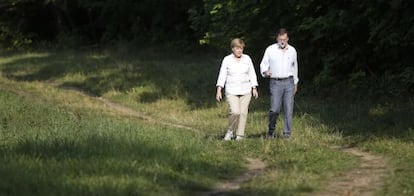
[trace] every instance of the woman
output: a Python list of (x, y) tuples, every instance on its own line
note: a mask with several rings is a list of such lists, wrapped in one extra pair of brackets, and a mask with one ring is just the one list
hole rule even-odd
[(230, 109), (229, 123), (227, 131), (224, 138), (227, 141), (232, 139), (235, 131), (236, 136), (235, 140), (242, 140), (244, 136), (245, 125), (247, 120), (248, 108), (252, 95), (256, 98), (258, 98), (258, 93), (256, 88), (258, 84), (256, 75), (251, 58), (242, 52), (245, 46), (244, 41), (238, 38), (232, 40), (230, 46), (231, 46), (232, 54), (228, 55), (223, 59), (220, 70), (216, 86), (217, 87), (216, 98), (217, 101), (221, 101), (222, 97), (222, 90), (225, 86), (225, 91), (226, 99), (229, 105)]

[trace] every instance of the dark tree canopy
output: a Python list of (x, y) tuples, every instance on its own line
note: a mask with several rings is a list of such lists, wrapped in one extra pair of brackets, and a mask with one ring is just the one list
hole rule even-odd
[(247, 43), (246, 52), (252, 55), (257, 64), (266, 46), (274, 42), (276, 29), (286, 27), (290, 33), (290, 43), (298, 49), (301, 69), (301, 77), (319, 87), (327, 86), (329, 88), (334, 84), (346, 86), (353, 90), (376, 93), (412, 96), (414, 87), (414, 56), (410, 53), (414, 48), (414, 15), (412, 11), (414, 2), (407, 0), (368, 0), (364, 1), (346, 0), (331, 1), (315, 0), (277, 0), (273, 1), (261, 0), (138, 0), (3, 0), (0, 4), (0, 48), (18, 48), (45, 41), (59, 44), (63, 40), (68, 40), (75, 45), (102, 44), (114, 43), (120, 40), (134, 40), (149, 44), (171, 42), (194, 43), (206, 44), (218, 48), (228, 50), (228, 41), (234, 37), (242, 37)]

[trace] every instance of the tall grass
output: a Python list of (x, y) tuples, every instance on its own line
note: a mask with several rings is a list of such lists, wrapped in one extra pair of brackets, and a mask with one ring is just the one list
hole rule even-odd
[[(209, 190), (217, 182), (232, 178), (243, 171), (243, 156), (259, 157), (270, 163), (269, 170), (283, 170), (290, 176), (299, 175), (293, 178), (278, 177), (277, 182), (283, 182), (283, 187), (275, 187), (273, 183), (276, 179), (272, 175), (263, 180), (251, 182), (262, 185), (243, 188), (240, 193), (259, 194), (265, 193), (272, 194), (276, 189), (282, 194), (294, 192), (312, 191), (317, 189), (319, 180), (306, 181), (309, 177), (320, 180), (319, 168), (328, 172), (323, 175), (330, 175), (349, 166), (351, 158), (323, 147), (323, 145), (309, 143), (306, 138), (279, 142), (254, 139), (239, 143), (234, 142), (226, 143), (201, 133), (159, 126), (147, 125), (143, 122), (132, 119), (118, 119), (85, 109), (59, 107), (45, 103), (34, 103), (9, 93), (1, 92), (1, 117), (2, 121), (1, 136), (2, 140), (0, 173), (2, 174), (1, 189), (2, 193), (10, 195), (32, 194), (37, 195), (53, 194), (66, 195), (80, 195), (98, 194), (102, 195), (125, 194), (151, 194), (160, 195), (167, 194), (180, 195)], [(331, 156), (338, 157), (329, 164), (321, 164)], [(302, 191), (303, 186), (311, 187)], [(309, 161), (317, 166), (309, 165)]]
[[(260, 89), (261, 98), (252, 101), (246, 129), (247, 139), (242, 142), (223, 142), (221, 138), (226, 128), (228, 107), (226, 103), (214, 103), (214, 84), (222, 55), (212, 54), (135, 50), (118, 49), (116, 50), (84, 51), (63, 51), (31, 53), (23, 53), (0, 57), (0, 117), (1, 121), (0, 162), (0, 194), (23, 195), (30, 193), (37, 195), (89, 195), (93, 194), (106, 195), (191, 195), (211, 189), (214, 184), (233, 178), (244, 171), (244, 157), (252, 157), (264, 160), (268, 166), (264, 174), (243, 185), (236, 195), (293, 195), (316, 192), (332, 177), (339, 175), (356, 165), (358, 158), (330, 149), (330, 145), (349, 144), (389, 157), (391, 169), (386, 185), (380, 195), (412, 194), (414, 184), (411, 179), (414, 174), (409, 163), (414, 161), (409, 149), (412, 145), (412, 104), (347, 103), (329, 102), (298, 94), (296, 101), (293, 138), (286, 140), (263, 140), (262, 135), (266, 131), (268, 99), (265, 86)], [(128, 106), (157, 120), (194, 127), (192, 131), (152, 123), (117, 112), (96, 100), (75, 92), (64, 90), (67, 86), (79, 88), (90, 93)], [(283, 125), (279, 119), (278, 131)]]
[(215, 143), (200, 139), (200, 135), (171, 128), (148, 126), (139, 121), (119, 120), (88, 111), (78, 111), (78, 115), (74, 115), (71, 110), (57, 108), (47, 104), (33, 104), (12, 94), (1, 92), (0, 97), (2, 101), (1, 108), (1, 158), (0, 171), (2, 178), (0, 182), (0, 193), (10, 195), (24, 195), (28, 194), (43, 195), (56, 194), (60, 195), (99, 194), (103, 195), (148, 193), (161, 194), (173, 193), (179, 195), (188, 192), (206, 190), (219, 179), (228, 175), (232, 176), (240, 172), (243, 166), (237, 164), (241, 158), (229, 152), (217, 147)]
[(340, 143), (355, 147), (381, 155), (388, 161), (388, 171), (384, 188), (378, 195), (412, 195), (414, 192), (413, 170), (414, 154), (411, 150), (414, 146), (414, 124), (412, 120), (414, 108), (414, 103), (409, 101), (404, 103), (397, 101), (379, 102), (375, 100), (360, 102), (346, 102), (331, 100), (322, 101), (311, 97), (307, 97), (306, 104), (300, 103), (301, 111), (310, 114), (318, 119), (318, 123), (323, 124), (328, 127), (333, 131), (340, 131), (342, 138)]

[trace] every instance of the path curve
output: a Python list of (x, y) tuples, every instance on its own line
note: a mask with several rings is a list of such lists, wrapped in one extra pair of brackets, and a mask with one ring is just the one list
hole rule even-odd
[[(247, 171), (228, 182), (224, 182), (219, 184), (212, 190), (200, 195), (213, 196), (224, 195), (235, 190), (239, 189), (241, 184), (250, 180), (262, 173), (266, 166), (264, 162), (259, 159), (249, 158), (245, 158), (248, 162), (247, 167)], [(194, 128), (178, 124), (159, 121), (157, 121), (145, 114), (128, 107), (111, 101), (105, 98), (97, 96), (78, 88), (66, 86), (62, 87), (61, 85), (60, 87), (66, 90), (71, 90), (82, 94), (88, 97), (96, 99), (102, 102), (111, 108), (122, 113), (143, 119), (147, 121), (159, 123), (165, 125), (172, 126), (178, 128), (189, 130), (196, 130)]]
[(70, 86), (58, 86), (58, 87), (66, 90), (70, 90), (100, 101), (109, 107), (114, 110), (130, 116), (136, 117), (147, 121), (150, 122), (155, 122), (155, 123), (164, 125), (177, 128), (189, 130), (193, 130), (191, 131), (198, 130), (191, 127), (175, 123), (171, 123), (160, 120), (156, 120), (153, 118), (143, 113), (128, 107), (111, 101), (103, 97), (98, 96), (79, 88), (74, 87)]
[(343, 196), (352, 196), (356, 195), (361, 196), (373, 196), (383, 187), (384, 183), (384, 178), (386, 174), (387, 170), (387, 160), (380, 156), (371, 154), (367, 152), (362, 151), (352, 147), (337, 147), (331, 147), (333, 148), (357, 156), (360, 160), (359, 165), (341, 176), (333, 177), (322, 191), (318, 193), (311, 195), (324, 196), (340, 195)]
[(239, 189), (241, 184), (253, 179), (254, 178), (259, 175), (263, 172), (266, 166), (264, 162), (259, 159), (249, 158), (245, 159), (248, 161), (247, 167), (247, 171), (241, 175), (235, 178), (230, 181), (221, 183), (217, 185), (214, 189), (205, 193), (199, 195), (208, 196), (215, 196), (226, 195), (231, 192), (235, 191)]
[[(359, 157), (360, 161), (359, 165), (341, 176), (333, 177), (321, 192), (313, 193), (311, 195), (323, 196), (340, 195), (353, 196), (351, 195), (366, 196), (371, 196), (381, 189), (384, 184), (384, 180), (387, 170), (387, 160), (380, 156), (371, 154), (352, 147), (347, 147), (335, 146), (331, 148), (352, 154)], [(246, 172), (230, 181), (218, 184), (213, 190), (200, 194), (212, 196), (225, 195), (231, 192), (239, 189), (241, 184), (250, 180), (261, 174), (267, 165), (259, 159), (247, 158), (248, 163)], [(159, 123), (160, 124), (188, 130), (197, 130), (193, 128), (183, 125), (161, 121), (158, 121), (143, 113), (101, 97), (92, 94), (78, 88), (65, 86), (58, 86), (61, 88), (74, 91), (83, 95), (100, 101), (111, 108), (119, 112), (145, 120), (151, 122)], [(16, 89), (5, 89), (3, 90), (11, 91), (21, 96), (31, 98), (30, 93)], [(37, 98), (35, 101), (40, 102)]]

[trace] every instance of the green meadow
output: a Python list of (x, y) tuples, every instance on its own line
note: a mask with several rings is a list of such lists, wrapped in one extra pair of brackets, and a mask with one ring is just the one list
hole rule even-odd
[[(212, 190), (219, 184), (230, 180), (246, 172), (246, 158), (255, 158), (264, 161), (267, 166), (260, 175), (241, 184), (239, 189), (228, 195), (313, 195), (322, 190), (326, 184), (355, 167), (360, 160), (356, 156), (330, 148), (334, 146), (351, 146), (387, 159), (387, 170), (383, 185), (376, 195), (414, 195), (414, 122), (414, 100), (402, 102), (390, 100), (357, 101), (353, 99), (331, 97), (327, 99), (299, 92), (295, 99), (293, 138), (268, 140), (262, 138), (266, 130), (269, 99), (264, 80), (260, 80), (260, 99), (252, 100), (246, 130), (247, 138), (241, 142), (221, 140), (226, 130), (228, 107), (225, 102), (218, 103), (214, 100), (215, 84), (221, 59), (225, 54), (203, 53), (199, 51), (176, 51), (168, 52), (157, 49), (132, 49), (121, 47), (107, 49), (59, 50), (42, 50), (27, 52), (2, 52), (0, 59), (0, 195), (198, 195)], [(130, 108), (154, 120), (150, 121), (113, 109), (101, 101), (99, 97)], [(279, 132), (283, 123), (279, 117)], [(185, 129), (173, 125), (180, 125), (189, 128)]]

